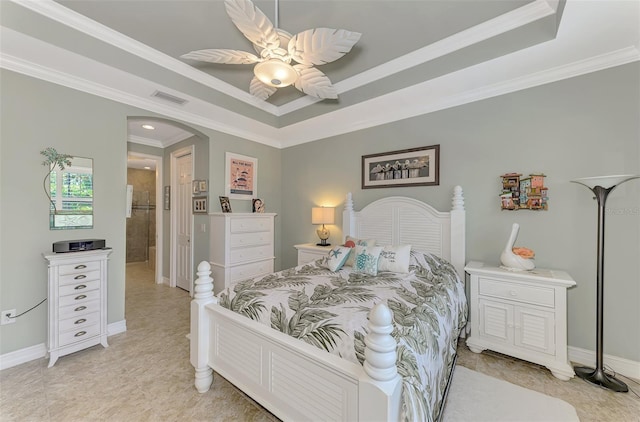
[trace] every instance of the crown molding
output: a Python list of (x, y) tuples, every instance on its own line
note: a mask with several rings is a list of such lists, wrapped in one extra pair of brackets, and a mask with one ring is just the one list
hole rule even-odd
[[(302, 109), (322, 100), (313, 97), (305, 96), (280, 106), (273, 105), (193, 67), (133, 39), (72, 10), (52, 0), (10, 0), (17, 4), (72, 28), (174, 72), (278, 117)], [(555, 14), (557, 10), (557, 0), (536, 0), (519, 8), (385, 63), (334, 84), (338, 94), (341, 94), (451, 53)]]
[(161, 141), (144, 137), (132, 135), (128, 135), (128, 142), (154, 147), (159, 148), (163, 148), (167, 145), (164, 145)]

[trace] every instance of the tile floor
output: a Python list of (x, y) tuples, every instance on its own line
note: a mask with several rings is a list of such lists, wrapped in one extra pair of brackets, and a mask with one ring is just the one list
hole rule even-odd
[[(274, 417), (263, 410), (222, 378), (216, 375), (211, 390), (204, 394), (198, 394), (193, 386), (193, 370), (189, 363), (189, 343), (185, 337), (189, 328), (189, 297), (186, 292), (153, 283), (153, 273), (143, 264), (127, 264), (126, 311), (127, 332), (110, 337), (108, 349), (98, 346), (60, 358), (53, 368), (47, 368), (48, 360), (41, 359), (0, 371), (0, 421), (49, 421), (53, 422), (94, 421), (275, 421)], [(612, 393), (575, 378), (567, 382), (557, 380), (545, 368), (490, 352), (475, 355), (460, 342), (458, 364), (519, 385), (565, 400), (576, 408), (581, 421), (619, 421), (640, 422), (640, 399), (632, 393)], [(640, 392), (640, 386), (629, 381), (631, 387)]]

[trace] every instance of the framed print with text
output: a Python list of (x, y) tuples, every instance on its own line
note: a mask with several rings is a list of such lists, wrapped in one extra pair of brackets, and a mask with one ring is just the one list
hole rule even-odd
[(257, 197), (257, 169), (258, 159), (233, 153), (227, 152), (225, 157), (226, 161), (225, 170), (225, 178), (226, 186), (225, 188), (226, 196), (232, 199), (252, 200)]

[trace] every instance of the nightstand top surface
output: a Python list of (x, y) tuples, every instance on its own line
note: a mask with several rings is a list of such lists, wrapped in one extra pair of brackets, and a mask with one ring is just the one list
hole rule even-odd
[(471, 261), (465, 267), (465, 271), (471, 274), (505, 277), (516, 280), (544, 282), (559, 283), (568, 287), (574, 286), (577, 284), (567, 272), (559, 270), (536, 268), (530, 271), (523, 271), (511, 270), (501, 267), (485, 265), (483, 262)]

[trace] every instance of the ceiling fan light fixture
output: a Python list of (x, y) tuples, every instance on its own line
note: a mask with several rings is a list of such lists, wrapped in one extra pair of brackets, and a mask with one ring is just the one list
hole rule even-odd
[(294, 83), (298, 79), (298, 74), (292, 66), (285, 62), (279, 59), (269, 59), (257, 64), (254, 69), (254, 74), (260, 81), (269, 86), (279, 88), (288, 86)]

